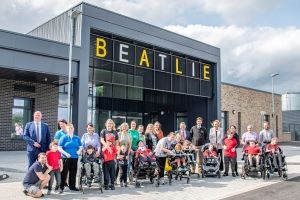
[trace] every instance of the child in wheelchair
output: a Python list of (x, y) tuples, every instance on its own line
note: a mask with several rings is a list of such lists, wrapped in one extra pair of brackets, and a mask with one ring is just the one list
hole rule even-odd
[(248, 156), (249, 165), (250, 167), (254, 167), (253, 162), (253, 158), (255, 158), (256, 164), (256, 170), (260, 170), (259, 161), (260, 163), (260, 155), (261, 151), (258, 145), (253, 141), (249, 141), (249, 146), (246, 146), (244, 150), (246, 154), (248, 154), (247, 158)]
[(174, 155), (174, 157), (171, 162), (172, 164), (176, 164), (178, 172), (183, 171), (181, 170), (186, 170), (186, 155), (183, 151), (182, 145), (179, 143), (177, 143), (172, 151)]
[(271, 172), (276, 171), (277, 171), (282, 168), (282, 160), (283, 160), (282, 156), (282, 152), (278, 144), (277, 143), (277, 138), (272, 138), (271, 141), (271, 143), (266, 146), (266, 153), (269, 153), (269, 158), (271, 159), (273, 166), (271, 164)]
[[(87, 184), (90, 188), (91, 186), (92, 180), (94, 177), (94, 181), (95, 183), (99, 181), (99, 167), (100, 169), (99, 163), (99, 159), (96, 155), (96, 153), (94, 147), (91, 145), (89, 145), (86, 150), (85, 153), (82, 158), (83, 165), (86, 173), (87, 180)], [(93, 174), (93, 176), (91, 175)], [(92, 172), (93, 170), (93, 173)]]
[(205, 163), (207, 163), (207, 165), (212, 165), (212, 166), (216, 165), (217, 152), (216, 152), (214, 147), (213, 144), (209, 144), (208, 148), (204, 151), (204, 155)]
[(156, 159), (154, 155), (151, 150), (146, 147), (145, 143), (141, 140), (139, 140), (138, 143), (138, 148), (136, 152), (136, 158), (135, 166), (137, 166), (139, 162), (142, 162), (142, 164), (152, 166), (156, 166)]

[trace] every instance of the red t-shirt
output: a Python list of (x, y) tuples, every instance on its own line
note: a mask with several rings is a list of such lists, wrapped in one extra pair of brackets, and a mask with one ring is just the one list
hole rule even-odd
[(60, 168), (59, 163), (60, 158), (61, 160), (61, 153), (58, 151), (55, 152), (51, 151), (47, 151), (46, 155), (47, 159), (47, 163), (51, 166), (52, 166), (53, 170), (59, 169)]
[(279, 145), (277, 144), (268, 144), (266, 148), (266, 149), (271, 151), (271, 150), (275, 149), (273, 150), (277, 151), (279, 150)]
[(146, 148), (144, 149), (142, 149), (138, 148), (136, 152), (136, 156), (137, 156), (141, 154), (146, 155), (144, 156), (148, 156), (151, 152), (151, 150)]
[(234, 138), (228, 139), (230, 138), (226, 138), (224, 141), (224, 146), (225, 144), (226, 148), (224, 151), (225, 156), (232, 158), (236, 157), (236, 151), (233, 152), (232, 149), (236, 147), (237, 144), (237, 140)]
[(217, 157), (217, 155), (216, 151), (212, 150), (214, 151), (210, 151), (209, 149), (206, 149), (204, 153), (205, 156), (208, 157)]
[(257, 146), (252, 146), (254, 147), (248, 146), (247, 146), (245, 150), (248, 151), (248, 154), (256, 155), (260, 153), (261, 151), (259, 147)]
[(111, 145), (113, 146), (110, 146), (112, 150), (111, 154), (108, 150), (108, 149), (103, 150), (104, 148), (102, 149), (104, 158), (104, 162), (110, 161), (115, 159), (117, 152), (117, 148), (116, 150), (115, 146)]

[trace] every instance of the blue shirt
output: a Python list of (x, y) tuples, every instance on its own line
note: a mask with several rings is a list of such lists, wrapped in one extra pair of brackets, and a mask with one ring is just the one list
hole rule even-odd
[(59, 140), (62, 136), (66, 135), (66, 134), (63, 129), (60, 130), (55, 133), (54, 139)]
[[(71, 155), (71, 158), (78, 158), (77, 151), (82, 145), (81, 141), (79, 137), (75, 135), (72, 136), (72, 139), (69, 135), (65, 135), (61, 137), (59, 141), (58, 146), (62, 147), (63, 150)], [(62, 156), (63, 158), (67, 158), (63, 153)]]
[(86, 133), (82, 136), (81, 141), (81, 142), (84, 150), (85, 148), (86, 150), (87, 146), (92, 145), (95, 149), (97, 152), (100, 148), (100, 139), (98, 134), (97, 133), (93, 133), (93, 135), (91, 135), (87, 133)]

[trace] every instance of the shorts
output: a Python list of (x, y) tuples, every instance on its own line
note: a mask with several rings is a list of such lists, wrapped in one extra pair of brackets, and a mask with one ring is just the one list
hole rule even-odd
[(41, 181), (36, 182), (38, 183), (32, 184), (24, 184), (24, 188), (29, 194), (36, 195), (39, 190), (40, 190), (41, 182)]

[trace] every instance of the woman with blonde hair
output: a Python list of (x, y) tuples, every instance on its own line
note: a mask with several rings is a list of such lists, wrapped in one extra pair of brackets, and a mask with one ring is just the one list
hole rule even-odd
[(157, 143), (157, 139), (154, 133), (154, 125), (150, 123), (149, 123), (146, 128), (145, 135), (145, 141), (148, 149), (152, 150), (152, 152), (155, 148)]
[(209, 135), (209, 139), (210, 143), (214, 145), (217, 149), (217, 154), (220, 156), (221, 160), (219, 170), (222, 171), (223, 171), (223, 155), (222, 150), (224, 134), (223, 130), (220, 126), (220, 121), (218, 120), (214, 120), (212, 123), (212, 128), (210, 130)]
[(118, 134), (116, 130), (114, 121), (111, 119), (107, 119), (106, 123), (105, 124), (105, 129), (104, 129), (100, 132), (100, 136), (101, 144), (108, 149), (110, 149), (110, 148), (106, 142), (109, 137), (113, 137), (114, 141), (113, 142), (114, 146), (118, 147), (119, 145), (118, 138)]

